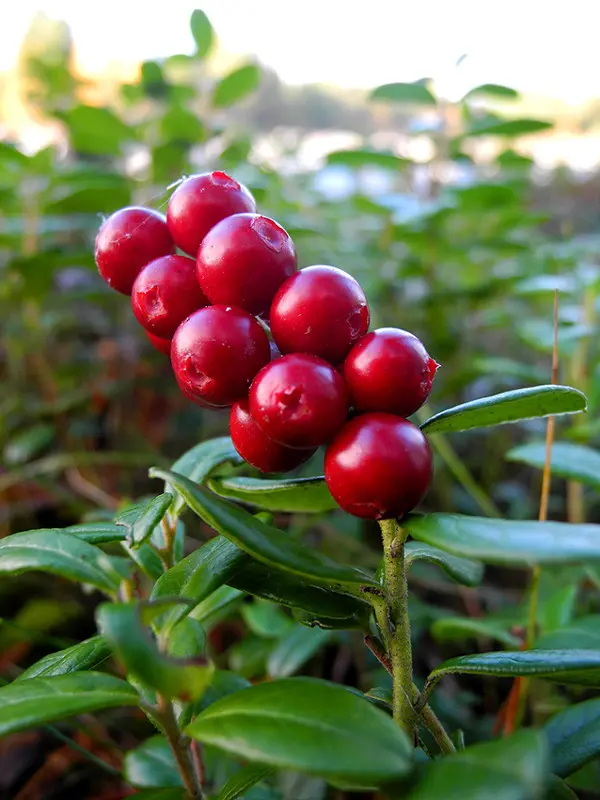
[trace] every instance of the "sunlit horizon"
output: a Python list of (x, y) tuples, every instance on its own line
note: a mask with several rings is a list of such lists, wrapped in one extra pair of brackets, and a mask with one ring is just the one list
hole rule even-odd
[(579, 0), (569, 3), (567, 14), (561, 3), (553, 7), (537, 0), (488, 5), (469, 0), (453, 2), (403, 3), (390, 0), (370, 0), (368, 15), (340, 0), (308, 0), (294, 4), (271, 0), (177, 0), (153, 9), (138, 0), (76, 3), (71, 0), (23, 0), (4, 13), (0, 33), (0, 72), (14, 65), (20, 44), (37, 10), (52, 18), (65, 20), (71, 28), (79, 64), (85, 71), (97, 74), (114, 62), (130, 63), (192, 50), (193, 45), (187, 22), (194, 7), (201, 7), (209, 15), (224, 49), (231, 54), (254, 55), (289, 84), (324, 83), (346, 88), (368, 89), (381, 83), (431, 77), (442, 94), (453, 100), (478, 83), (504, 83), (522, 92), (547, 96), (575, 105), (600, 96), (600, 79), (597, 65), (593, 3)]

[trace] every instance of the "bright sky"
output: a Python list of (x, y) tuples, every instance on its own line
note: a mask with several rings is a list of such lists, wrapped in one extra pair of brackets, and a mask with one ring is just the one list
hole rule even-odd
[[(132, 61), (191, 51), (192, 43), (188, 28), (189, 15), (196, 6), (205, 9), (228, 52), (252, 53), (277, 70), (282, 78), (290, 83), (319, 82), (367, 88), (389, 81), (434, 77), (442, 91), (450, 96), (483, 82), (505, 83), (519, 89), (553, 96), (574, 103), (600, 95), (600, 51), (597, 40), (600, 0), (503, 0), (335, 0), (171, 0), (160, 3), (139, 0), (2, 0), (0, 14), (0, 71), (12, 65), (22, 37), (34, 12), (40, 10), (53, 17), (65, 19), (71, 26), (82, 65), (96, 70), (112, 60)], [(454, 65), (462, 54), (468, 54), (458, 69)]]

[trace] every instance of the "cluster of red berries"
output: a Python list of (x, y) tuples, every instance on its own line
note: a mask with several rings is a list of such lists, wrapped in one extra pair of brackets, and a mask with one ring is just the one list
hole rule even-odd
[(401, 329), (385, 328), (368, 332), (370, 316), (366, 298), (358, 282), (344, 271), (330, 266), (311, 266), (298, 271), (296, 253), (291, 237), (276, 221), (256, 213), (256, 203), (248, 189), (221, 171), (188, 177), (179, 184), (169, 199), (166, 217), (148, 208), (130, 207), (116, 212), (103, 223), (96, 239), (95, 256), (99, 272), (111, 287), (130, 296), (134, 313), (155, 348), (169, 354), (178, 385), (189, 399), (207, 408), (231, 407), (230, 432), (235, 447), (245, 460), (263, 472), (286, 472), (307, 461), (319, 446), (326, 445), (325, 478), (332, 495), (344, 510), (361, 517), (379, 519), (403, 516), (421, 501), (431, 480), (432, 460), (429, 445), (420, 430), (406, 419), (426, 401), (438, 366), (415, 336)]

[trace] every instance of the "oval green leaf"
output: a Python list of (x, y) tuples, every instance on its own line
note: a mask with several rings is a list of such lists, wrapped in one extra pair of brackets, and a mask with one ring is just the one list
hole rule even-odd
[(510, 647), (517, 647), (521, 644), (521, 640), (497, 622), (490, 622), (484, 618), (452, 617), (444, 617), (434, 621), (430, 630), (433, 637), (439, 641), (453, 641), (477, 638), (485, 638), (497, 641)]
[(6, 735), (78, 714), (93, 712), (104, 708), (137, 705), (139, 698), (137, 693), (128, 683), (115, 677), (97, 672), (88, 671), (44, 678), (40, 677), (12, 683), (0, 688), (0, 737)]
[(580, 412), (586, 410), (586, 399), (584, 394), (578, 390), (568, 386), (542, 385), (505, 392), (471, 401), (445, 410), (431, 417), (420, 426), (424, 433), (454, 432), (503, 424), (535, 418)]
[(279, 641), (274, 649), (270, 653), (267, 664), (268, 671), (270, 678), (285, 678), (291, 676), (316, 654), (320, 649), (331, 637), (331, 632), (317, 628), (310, 628), (295, 623)]
[(68, 533), (75, 536), (93, 545), (97, 545), (122, 541), (126, 538), (126, 533), (122, 526), (107, 522), (91, 522), (72, 526), (62, 529), (64, 533)]
[(483, 653), (457, 657), (444, 662), (430, 674), (424, 692), (425, 697), (442, 677), (449, 674), (467, 674), (503, 677), (534, 677), (560, 683), (596, 687), (600, 687), (600, 650), (532, 650), (530, 651), (511, 651)]
[(584, 649), (600, 649), (600, 614), (593, 614), (574, 620), (568, 624), (545, 633), (536, 641), (536, 648), (549, 649), (565, 649), (569, 648)]
[(208, 487), (219, 496), (234, 500), (269, 511), (291, 513), (319, 513), (335, 509), (337, 505), (328, 490), (323, 477), (317, 477), (275, 480), (239, 477), (216, 479), (208, 481)]
[(435, 106), (437, 102), (436, 98), (423, 82), (404, 83), (396, 82), (382, 85), (373, 90), (370, 96), (370, 100), (416, 105)]
[(411, 564), (419, 560), (425, 560), (435, 564), (440, 567), (452, 578), (459, 583), (468, 586), (476, 586), (481, 582), (484, 572), (484, 566), (480, 562), (455, 556), (438, 548), (419, 542), (414, 541), (406, 543), (405, 550), (406, 565), (409, 569)]
[(415, 789), (406, 795), (409, 800), (431, 800), (436, 797), (445, 800), (483, 800), (489, 798), (500, 798), (507, 800), (540, 800), (545, 797), (545, 790), (548, 773), (547, 745), (542, 734), (534, 730), (524, 730), (504, 739), (475, 745), (444, 759), (431, 762), (423, 768), (422, 777)]
[(222, 788), (216, 800), (235, 800), (244, 796), (246, 792), (261, 781), (273, 774), (274, 770), (272, 767), (264, 765), (249, 764), (243, 767), (230, 778)]
[(463, 135), (468, 137), (497, 135), (511, 137), (535, 133), (553, 128), (553, 123), (547, 121), (535, 119), (525, 119), (490, 121), (484, 118), (481, 122), (475, 121), (467, 131)]
[(352, 149), (336, 151), (331, 153), (327, 156), (327, 165), (339, 165), (352, 168), (373, 167), (377, 167), (394, 171), (398, 171), (411, 163), (408, 159), (400, 157), (388, 152), (375, 150), (368, 148)]
[(122, 578), (113, 566), (110, 560), (100, 549), (76, 536), (57, 529), (42, 529), (29, 531), (11, 535), (0, 540), (0, 573), (16, 575), (29, 571), (42, 571), (58, 575), (64, 578), (93, 586), (111, 595), (119, 588)]
[[(579, 482), (600, 490), (600, 453), (592, 448), (581, 445), (564, 442), (554, 442), (552, 447), (551, 460), (551, 466), (552, 472), (555, 476)], [(545, 466), (546, 448), (545, 442), (532, 442), (512, 449), (507, 453), (506, 458), (510, 461), (520, 462), (541, 469)]]
[(179, 771), (171, 749), (165, 737), (157, 734), (144, 741), (140, 746), (126, 754), (124, 760), (124, 778), (135, 787), (179, 787), (183, 785)]
[(241, 100), (249, 94), (255, 91), (259, 86), (261, 78), (261, 72), (259, 67), (254, 64), (248, 64), (234, 70), (224, 77), (215, 87), (213, 93), (212, 102), (214, 107), (219, 108), (227, 107)]
[(389, 717), (366, 700), (338, 685), (310, 678), (290, 678), (257, 685), (219, 700), (200, 715), (186, 730), (189, 735), (206, 744), (215, 746), (243, 759), (333, 779), (373, 784), (401, 778), (410, 771), (412, 746), (405, 734)]
[(160, 605), (142, 605), (138, 602), (102, 604), (97, 611), (98, 627), (127, 668), (144, 683), (155, 689), (166, 697), (192, 700), (200, 697), (210, 682), (214, 668), (203, 656), (195, 657), (174, 658), (160, 651), (143, 624), (144, 616), (148, 622), (162, 610)]
[(190, 24), (190, 29), (196, 45), (196, 51), (197, 55), (204, 58), (208, 55), (213, 45), (214, 35), (213, 29), (209, 19), (202, 9), (196, 9), (191, 13)]
[(75, 645), (47, 655), (21, 673), (16, 680), (21, 681), (28, 680), (39, 677), (47, 677), (67, 674), (78, 671), (90, 670), (106, 661), (111, 656), (111, 650), (105, 639), (101, 636), (95, 636)]
[(244, 567), (250, 559), (246, 553), (224, 537), (217, 536), (183, 559), (159, 578), (152, 591), (151, 600), (157, 600), (172, 597), (177, 597), (189, 601), (187, 607), (183, 605), (173, 608), (168, 614), (163, 624), (166, 630), (171, 627), (217, 589), (228, 581), (236, 572)]
[(341, 565), (321, 554), (306, 547), (280, 530), (268, 525), (245, 511), (219, 498), (213, 493), (196, 485), (186, 478), (170, 471), (153, 468), (150, 476), (165, 479), (183, 497), (187, 505), (205, 522), (257, 560), (270, 566), (309, 578), (318, 583), (329, 585), (341, 592), (361, 596), (360, 585), (376, 585), (373, 578), (352, 567)]
[(433, 514), (408, 517), (402, 524), (414, 538), (459, 556), (476, 559), (488, 564), (503, 564), (515, 566), (530, 566), (538, 564), (578, 564), (600, 559), (600, 526), (591, 524), (572, 524), (555, 522), (518, 521), (450, 514)]
[(587, 763), (600, 755), (600, 698), (595, 698), (569, 707), (555, 715), (544, 727), (544, 732), (549, 742), (550, 748), (551, 770), (560, 777), (566, 777), (577, 771)]

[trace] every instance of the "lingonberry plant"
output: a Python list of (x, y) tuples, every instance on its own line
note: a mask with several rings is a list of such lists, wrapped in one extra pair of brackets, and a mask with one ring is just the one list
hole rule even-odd
[[(278, 770), (308, 773), (339, 789), (368, 792), (391, 798), (509, 797), (514, 798), (570, 797), (561, 779), (599, 753), (597, 700), (558, 713), (543, 733), (530, 725), (509, 738), (465, 748), (460, 731), (444, 727), (429, 701), (439, 680), (452, 673), (539, 678), (566, 684), (600, 687), (600, 651), (536, 647), (466, 655), (434, 666), (424, 683), (413, 667), (407, 575), (417, 561), (431, 561), (462, 585), (476, 586), (487, 563), (532, 566), (600, 560), (599, 526), (493, 519), (447, 513), (415, 513), (433, 477), (429, 435), (583, 411), (586, 397), (568, 386), (542, 385), (474, 400), (427, 418), (419, 427), (406, 417), (420, 410), (432, 389), (438, 364), (416, 337), (402, 329), (369, 330), (369, 308), (359, 283), (341, 269), (319, 264), (298, 270), (292, 238), (277, 222), (258, 213), (250, 191), (222, 171), (188, 178), (173, 191), (166, 220), (150, 209), (122, 209), (101, 225), (96, 247), (97, 268), (110, 286), (132, 297), (133, 310), (156, 348), (170, 355), (175, 380), (189, 400), (213, 408), (230, 408), (230, 436), (197, 443), (169, 468), (151, 467), (150, 477), (163, 482), (162, 493), (126, 508), (112, 520), (16, 534), (0, 539), (0, 572), (46, 571), (103, 594), (95, 637), (46, 656), (0, 690), (0, 733), (5, 734), (76, 715), (121, 706), (138, 706), (159, 733), (126, 755), (126, 778), (147, 798), (233, 798), (251, 795), (254, 785), (269, 791)], [(359, 631), (367, 648), (389, 675), (389, 686), (364, 691), (309, 677), (280, 677), (250, 685), (242, 676), (216, 668), (204, 628), (212, 616), (238, 595), (251, 595), (285, 608), (284, 620), (296, 620), (286, 647), (295, 667), (278, 672), (289, 676), (317, 643), (319, 630)], [(342, 563), (284, 529), (286, 512), (324, 513), (337, 505), (349, 514), (379, 522), (383, 547), (379, 571)], [(278, 478), (306, 461), (324, 446), (324, 476)], [(192, 511), (212, 532), (201, 546), (186, 538), (181, 516)], [(252, 468), (276, 477), (248, 475)]]

